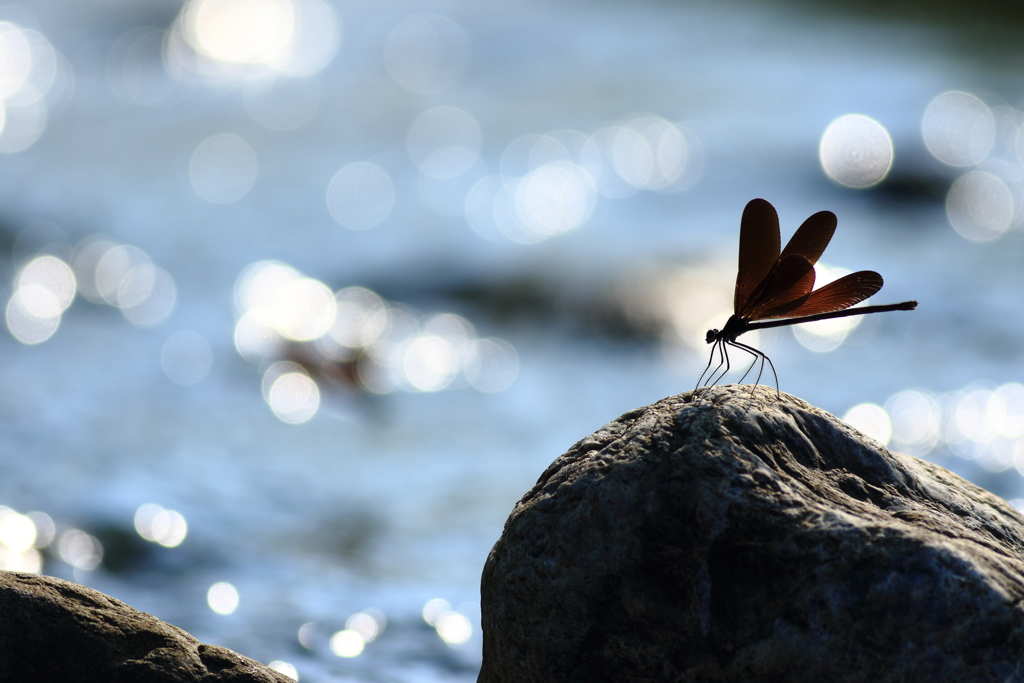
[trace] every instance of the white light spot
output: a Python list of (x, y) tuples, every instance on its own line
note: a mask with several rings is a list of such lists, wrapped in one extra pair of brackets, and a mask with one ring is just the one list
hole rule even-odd
[(34, 259), (23, 268), (17, 280), (17, 288), (33, 285), (41, 286), (53, 294), (60, 314), (64, 312), (71, 304), (74, 298), (77, 286), (73, 271), (65, 262), (58, 258), (51, 256), (41, 256)]
[(435, 335), (424, 335), (416, 337), (408, 346), (403, 357), (403, 369), (406, 380), (417, 390), (428, 392), (438, 391), (448, 386), (453, 380), (459, 368), (457, 350), (449, 340)]
[(0, 513), (0, 543), (10, 550), (16, 553), (21, 553), (33, 547), (36, 541), (37, 531), (33, 520), (27, 516), (10, 511), (5, 513)]
[(274, 298), (271, 305), (277, 330), (283, 336), (294, 341), (310, 341), (326, 333), (335, 322), (336, 306), (333, 292), (322, 283), (310, 278), (303, 278), (289, 283), (280, 290)]
[(341, 630), (332, 635), (329, 642), (332, 652), (339, 657), (350, 658), (358, 656), (363, 652), (365, 646), (365, 642), (359, 633), (351, 630)]
[(227, 582), (219, 582), (214, 584), (208, 589), (207, 596), (208, 607), (217, 614), (228, 615), (236, 611), (239, 604), (239, 595), (237, 589), (231, 584)]
[(434, 598), (426, 602), (422, 610), (422, 617), (430, 626), (435, 626), (438, 618), (442, 614), (452, 611), (452, 605), (447, 601), (441, 598)]
[(330, 336), (340, 344), (349, 348), (360, 348), (370, 345), (384, 334), (389, 326), (390, 317), (387, 305), (381, 297), (372, 291), (359, 287), (350, 287), (340, 291), (335, 295), (336, 307), (335, 321), (330, 329)]
[(133, 305), (121, 305), (121, 312), (133, 324), (139, 327), (153, 327), (164, 321), (172, 312), (176, 303), (177, 290), (172, 278), (163, 268), (149, 264), (144, 264), (132, 269), (126, 276), (119, 291), (119, 300), (126, 286), (143, 285), (148, 292), (146, 296)]
[(376, 639), (384, 629), (386, 624), (386, 620), (381, 612), (377, 610), (367, 610), (369, 611), (353, 614), (346, 620), (345, 629), (358, 633), (365, 643), (369, 643)]
[(875, 120), (863, 115), (851, 114), (839, 118), (830, 123), (822, 136), (819, 148), (819, 157), (823, 168), (828, 176), (838, 183), (848, 187), (863, 188), (872, 186), (882, 181), (891, 169), (893, 161), (893, 146), (891, 138), (885, 128)]
[(394, 188), (390, 175), (377, 165), (367, 162), (357, 162), (341, 168), (333, 177), (328, 186), (326, 197), (327, 207), (333, 219), (346, 228), (363, 230), (375, 227), (385, 220), (392, 210), (395, 198)]
[(950, 91), (937, 96), (927, 107), (922, 119), (922, 133), (925, 145), (938, 160), (953, 166), (966, 166), (976, 164), (985, 159), (995, 142), (996, 130), (995, 120), (991, 109), (977, 97), (965, 92)]
[(862, 403), (848, 410), (842, 419), (856, 429), (887, 446), (892, 435), (892, 425), (888, 414), (883, 407), (871, 403)]
[(9, 331), (19, 342), (29, 345), (41, 343), (47, 340), (57, 331), (61, 318), (60, 302), (51, 291), (40, 285), (30, 285), (16, 290), (9, 301), (5, 313), (5, 321)]
[(246, 267), (239, 276), (236, 281), (234, 292), (235, 313), (241, 315), (256, 308), (270, 307), (280, 291), (293, 281), (300, 279), (302, 275), (294, 269), (282, 263), (271, 261), (259, 261)]
[(296, 681), (299, 681), (299, 676), (295, 666), (287, 662), (279, 660), (271, 661), (267, 666), (271, 669), (274, 670)]
[(891, 417), (893, 438), (899, 448), (919, 457), (931, 451), (939, 439), (941, 424), (941, 412), (938, 402), (929, 394), (915, 390), (907, 390), (893, 395), (886, 402), (885, 409)]
[(289, 47), (295, 22), (295, 13), (292, 4), (286, 0), (193, 0), (186, 10), (189, 21), (186, 34), (192, 46), (209, 57), (223, 62), (244, 63), (271, 63), (278, 59)]
[(187, 535), (187, 522), (181, 514), (172, 510), (167, 510), (156, 504), (149, 503), (139, 506), (134, 516), (134, 525), (137, 532), (146, 540), (157, 543), (165, 547), (176, 547), (184, 541)]
[(285, 341), (277, 332), (272, 320), (272, 314), (269, 309), (257, 308), (244, 314), (236, 323), (234, 333), (234, 341), (236, 350), (242, 358), (251, 363), (258, 363), (265, 359), (279, 354), (285, 346)]
[(531, 234), (524, 239), (522, 234), (508, 236), (516, 241), (530, 242), (557, 235), (582, 225), (590, 216), (595, 205), (596, 193), (592, 178), (580, 167), (570, 163), (554, 162), (540, 167), (523, 178), (516, 188), (515, 199), (518, 216)]
[(242, 138), (232, 134), (218, 134), (208, 138), (198, 145), (192, 155), (189, 167), (189, 176), (193, 188), (200, 197), (212, 203), (221, 204), (237, 201), (247, 194), (256, 180), (258, 164), (255, 150)]
[(435, 625), (435, 627), (440, 637), (450, 646), (459, 645), (469, 640), (472, 635), (472, 625), (469, 619), (465, 616), (457, 612), (445, 612), (438, 616)]
[(1002, 407), (1002, 414), (998, 429), (999, 435), (1010, 438), (1018, 438), (1024, 436), (1024, 385), (1017, 383), (1009, 383), (1001, 386), (993, 393), (993, 398), (998, 399)]
[(272, 384), (267, 394), (267, 401), (275, 415), (282, 421), (289, 424), (301, 424), (312, 418), (318, 410), (320, 403), (320, 393), (316, 384), (307, 374), (296, 372), (290, 372), (281, 375)]
[(964, 237), (974, 241), (987, 241), (999, 237), (1009, 228), (1014, 216), (1015, 207), (1012, 193), (1004, 181), (992, 174), (980, 171), (973, 171), (961, 177), (951, 186), (946, 199), (946, 208), (948, 219), (955, 230)]
[(103, 549), (99, 541), (91, 535), (76, 529), (71, 529), (61, 535), (58, 543), (59, 553), (63, 561), (79, 569), (88, 571), (96, 568), (102, 560)]

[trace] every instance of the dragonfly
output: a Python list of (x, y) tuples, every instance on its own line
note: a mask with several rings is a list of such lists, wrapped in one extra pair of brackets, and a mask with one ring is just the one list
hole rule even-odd
[[(766, 360), (771, 369), (778, 390), (778, 376), (770, 359), (760, 350), (736, 340), (739, 336), (749, 331), (850, 316), (901, 310), (915, 310), (918, 301), (850, 308), (879, 292), (883, 284), (882, 276), (873, 271), (857, 271), (815, 290), (815, 264), (831, 240), (837, 225), (836, 215), (829, 211), (816, 212), (804, 222), (780, 252), (779, 220), (775, 208), (765, 199), (753, 199), (745, 207), (741, 220), (739, 258), (733, 313), (722, 329), (709, 329), (706, 335), (706, 343), (714, 345), (707, 366), (698, 380), (698, 389), (707, 376), (707, 386), (714, 386), (731, 369), (728, 347), (742, 350), (755, 358), (740, 380), (741, 384), (760, 359), (761, 364), (755, 385), (760, 382)], [(719, 364), (711, 370), (717, 352)]]

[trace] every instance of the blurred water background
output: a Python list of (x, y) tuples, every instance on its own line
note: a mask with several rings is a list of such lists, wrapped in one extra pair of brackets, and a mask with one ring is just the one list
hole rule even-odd
[(691, 388), (707, 362), (706, 329), (722, 326), (730, 313), (740, 213), (748, 199), (764, 196), (779, 209), (784, 241), (810, 213), (832, 209), (840, 225), (819, 269), (819, 282), (858, 269), (878, 270), (887, 282), (872, 304), (919, 299), (919, 310), (752, 333), (743, 338), (773, 357), (780, 388), (840, 416), (896, 449), (936, 461), (1019, 505), (1024, 495), (1024, 166), (1024, 62), (1016, 7), (902, 3), (884, 13), (871, 4), (648, 2), (240, 0), (35, 0), (0, 7), (0, 283), (6, 331), (0, 336), (0, 566), (71, 578), (306, 681), (473, 681), (480, 662), (478, 583), (483, 563), (513, 505), (549, 463), (576, 441), (627, 410)]

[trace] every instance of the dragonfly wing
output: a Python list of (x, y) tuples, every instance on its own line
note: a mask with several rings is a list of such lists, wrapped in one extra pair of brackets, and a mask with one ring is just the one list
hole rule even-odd
[(828, 284), (813, 292), (798, 306), (779, 314), (771, 315), (765, 317), (800, 317), (843, 310), (863, 301), (879, 291), (883, 285), (883, 279), (878, 273), (871, 271), (860, 271), (845, 276)]
[(748, 320), (755, 320), (771, 317), (768, 313), (777, 313), (801, 306), (813, 288), (815, 277), (814, 266), (800, 255), (790, 255), (780, 261), (760, 288), (756, 291), (746, 307), (741, 311), (737, 311), (735, 315)]
[(829, 211), (821, 211), (810, 216), (800, 227), (789, 241), (780, 256), (781, 260), (790, 255), (801, 255), (814, 266), (832, 238), (837, 225), (836, 215)]
[(741, 224), (738, 271), (734, 299), (734, 313), (739, 315), (742, 310), (750, 306), (752, 299), (778, 262), (780, 251), (780, 237), (778, 216), (773, 206), (764, 199), (753, 199), (746, 206), (742, 215)]

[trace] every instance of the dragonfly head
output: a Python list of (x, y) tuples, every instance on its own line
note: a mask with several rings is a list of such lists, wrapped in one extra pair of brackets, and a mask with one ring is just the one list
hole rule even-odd
[(709, 329), (706, 334), (706, 343), (710, 344), (716, 341), (719, 335), (719, 329)]

